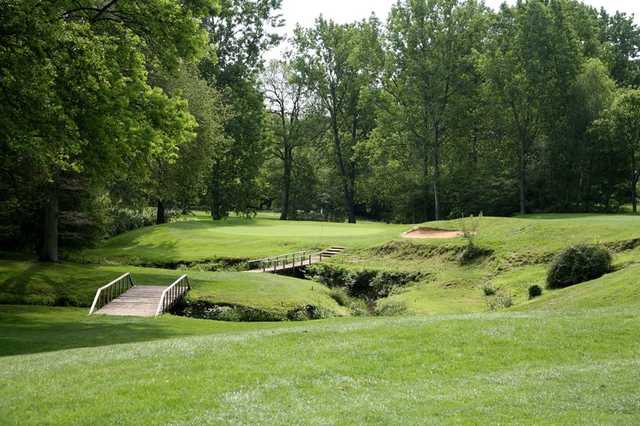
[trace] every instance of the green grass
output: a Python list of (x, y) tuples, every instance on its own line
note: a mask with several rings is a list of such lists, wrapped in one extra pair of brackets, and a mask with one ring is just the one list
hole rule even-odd
[[(265, 323), (226, 323), (169, 316), (153, 319), (87, 316), (87, 309), (0, 305), (0, 424), (482, 424), (640, 424), (640, 282), (640, 248), (618, 252), (614, 258), (616, 271), (598, 279), (560, 290), (545, 290), (541, 297), (528, 301), (527, 288), (533, 284), (544, 285), (548, 257), (571, 244), (630, 240), (640, 237), (640, 218), (629, 216), (545, 215), (508, 219), (484, 218), (475, 244), (493, 250), (493, 256), (465, 266), (458, 265), (450, 249), (465, 243), (463, 239), (414, 241), (397, 252), (375, 257), (372, 247), (397, 238), (402, 228), (376, 224), (336, 225), (336, 235), (323, 240), (316, 235), (318, 223), (281, 223), (265, 217), (252, 221), (234, 219), (219, 226), (202, 219), (138, 231), (107, 242), (103, 249), (111, 260), (132, 237), (147, 241), (141, 246), (131, 242), (131, 249), (158, 260), (162, 249), (149, 247), (167, 237), (177, 249), (165, 253), (169, 262), (203, 254), (205, 246), (219, 257), (233, 257), (237, 243), (268, 255), (270, 250), (282, 251), (281, 241), (296, 240), (297, 248), (342, 244), (352, 249), (331, 263), (348, 267), (426, 272), (426, 279), (382, 300), (380, 304), (405, 304), (409, 314), (390, 318), (346, 317), (318, 321)], [(41, 264), (16, 259), (0, 261), (0, 302), (52, 303), (69, 299), (88, 306), (96, 288), (128, 270), (140, 284), (169, 284), (182, 271), (111, 265)], [(194, 287), (189, 298), (258, 308), (280, 314), (303, 304), (314, 304), (340, 315), (349, 315), (329, 297), (329, 290), (317, 283), (265, 274), (189, 271)], [(512, 297), (515, 307), (490, 314), (482, 288), (486, 285)], [(434, 227), (458, 229), (460, 221), (427, 224)], [(283, 236), (298, 227), (306, 232), (300, 238)], [(442, 248), (437, 254), (425, 255), (424, 245)], [(368, 228), (372, 234), (345, 233)], [(122, 258), (135, 259), (129, 251)]]
[[(515, 255), (527, 259), (535, 259), (546, 255), (555, 253), (568, 246), (580, 243), (600, 243), (622, 241), (640, 238), (640, 216), (619, 215), (583, 214), (541, 214), (539, 215), (527, 215), (515, 218), (507, 218), (485, 217), (481, 218), (477, 236), (474, 241), (480, 246), (494, 250), (497, 254), (508, 258)], [(447, 229), (462, 229), (462, 220), (431, 222), (419, 226)], [(454, 241), (448, 240), (424, 240), (415, 242), (424, 244), (439, 245), (464, 244), (464, 239), (459, 238)]]
[[(125, 322), (108, 318), (87, 318), (73, 309), (57, 309), (0, 307), (3, 350), (19, 345), (21, 355), (0, 357), (0, 417), (8, 424), (446, 424), (638, 424), (640, 420), (640, 396), (637, 385), (640, 380), (640, 309), (636, 306), (566, 312), (538, 312), (371, 319), (338, 319), (303, 323), (233, 324), (171, 318)], [(68, 321), (65, 327), (57, 332), (56, 321)], [(130, 336), (108, 343), (112, 336)], [(60, 338), (60, 350), (55, 351), (56, 337)], [(67, 349), (71, 341), (76, 349)]]
[[(0, 260), (0, 303), (9, 304), (59, 305), (64, 304), (87, 307), (91, 305), (97, 289), (126, 272), (131, 272), (137, 285), (168, 285), (186, 271), (179, 271), (149, 268), (119, 266), (81, 265), (69, 263), (57, 264), (45, 264), (28, 261), (12, 261)], [(204, 300), (214, 303), (240, 305), (263, 310), (280, 316), (290, 310), (303, 305), (315, 305), (337, 315), (348, 315), (347, 311), (336, 303), (329, 295), (329, 289), (320, 284), (309, 281), (269, 274), (260, 274), (232, 272), (209, 272), (187, 271), (193, 288), (188, 297), (194, 300)]]
[(636, 306), (640, 305), (640, 280), (640, 265), (636, 264), (606, 275), (598, 279), (563, 289), (545, 292), (542, 296), (531, 301), (516, 309), (529, 310), (536, 309), (557, 311), (614, 306), (624, 307), (629, 305)]
[[(363, 249), (331, 261), (336, 265), (353, 269), (386, 269), (427, 273), (426, 279), (379, 303), (400, 303), (406, 305), (410, 313), (425, 314), (481, 312), (488, 310), (488, 300), (483, 293), (483, 287), (490, 286), (511, 297), (514, 304), (519, 305), (528, 302), (528, 288), (535, 284), (545, 287), (547, 263), (552, 256), (568, 246), (579, 243), (612, 243), (640, 238), (640, 217), (620, 215), (562, 214), (548, 214), (509, 218), (485, 217), (481, 219), (479, 230), (474, 240), (476, 245), (493, 250), (493, 256), (466, 266), (458, 265), (455, 252), (446, 250), (462, 247), (467, 242), (462, 238), (447, 240), (411, 240), (392, 247), (388, 253), (381, 255), (370, 249)], [(640, 249), (618, 252), (614, 257), (616, 267), (623, 268), (640, 262)], [(463, 223), (459, 220), (426, 223), (419, 226), (444, 229), (461, 229)], [(424, 254), (425, 246), (443, 249), (435, 254)]]
[(371, 222), (362, 222), (355, 225), (343, 223), (284, 221), (277, 220), (273, 215), (261, 215), (253, 219), (233, 217), (226, 220), (214, 222), (207, 215), (199, 215), (192, 220), (182, 221), (170, 224), (139, 229), (110, 239), (97, 248), (73, 254), (74, 258), (88, 259), (93, 262), (116, 261), (126, 264), (158, 264), (192, 262), (199, 262), (218, 259), (252, 259), (283, 254), (309, 249), (322, 249), (334, 245), (342, 245), (352, 249), (373, 246), (397, 237), (409, 227), (402, 225), (389, 225)]

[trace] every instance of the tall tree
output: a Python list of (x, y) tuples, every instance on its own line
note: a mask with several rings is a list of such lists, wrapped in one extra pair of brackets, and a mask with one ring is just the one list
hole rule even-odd
[(249, 214), (255, 210), (259, 194), (257, 180), (264, 155), (265, 107), (264, 96), (259, 87), (259, 74), (263, 67), (263, 53), (280, 42), (281, 38), (275, 30), (284, 24), (278, 12), (283, 0), (222, 0), (220, 13), (205, 19), (205, 27), (217, 51), (217, 57), (204, 58), (199, 67), (203, 77), (211, 86), (217, 88), (229, 109), (229, 116), (225, 124), (226, 145), (215, 152), (209, 188), (212, 218), (219, 219), (226, 216), (231, 211)]
[(157, 224), (166, 223), (165, 211), (167, 207), (177, 207), (187, 212), (192, 205), (201, 201), (206, 193), (214, 156), (218, 150), (225, 146), (224, 125), (227, 115), (227, 111), (217, 90), (211, 87), (199, 77), (197, 69), (193, 65), (185, 64), (175, 73), (168, 77), (161, 84), (170, 95), (185, 99), (189, 112), (194, 118), (195, 136), (185, 139), (174, 137), (177, 150), (174, 156), (161, 156), (154, 158), (151, 169), (152, 175), (147, 184), (151, 198), (157, 203)]
[(184, 3), (153, 0), (144, 3), (128, 0), (100, 2), (42, 2), (29, 0), (21, 2), (0, 2), (2, 45), (0, 49), (0, 71), (5, 77), (0, 84), (0, 120), (5, 133), (0, 142), (14, 169), (29, 168), (33, 184), (41, 195), (38, 202), (43, 208), (42, 260), (58, 261), (58, 198), (61, 180), (65, 174), (80, 174), (95, 182), (105, 182), (135, 170), (127, 169), (132, 164), (142, 167), (152, 156), (162, 152), (168, 155), (175, 151), (174, 137), (187, 137), (193, 128), (184, 103), (149, 85), (148, 70), (175, 68), (180, 61), (197, 57), (205, 48), (206, 36), (195, 17), (214, 12), (214, 1), (200, 1)]
[(462, 95), (463, 85), (469, 72), (473, 72), (472, 59), (473, 52), (483, 38), (486, 24), (486, 9), (474, 0), (462, 2), (455, 0), (404, 0), (393, 7), (389, 20), (388, 29), (389, 60), (392, 65), (387, 86), (400, 107), (399, 112), (417, 146), (418, 157), (423, 167), (425, 189), (430, 182), (434, 217), (438, 221), (441, 216), (441, 191), (442, 151), (447, 132), (449, 111), (454, 98)]
[(344, 207), (349, 223), (356, 223), (356, 181), (359, 171), (358, 160), (355, 149), (357, 144), (368, 137), (375, 126), (374, 107), (374, 100), (382, 62), (382, 52), (379, 40), (380, 36), (380, 23), (375, 17), (353, 24), (340, 25), (320, 17), (313, 28), (305, 30), (298, 28), (295, 35), (296, 55), (296, 66), (304, 76), (314, 94), (319, 100), (329, 120), (330, 138), (337, 171), (339, 176), (344, 202)]
[(634, 21), (634, 17), (617, 11), (614, 15), (609, 15), (603, 7), (600, 13), (600, 40), (604, 46), (603, 58), (610, 68), (613, 79), (621, 86), (633, 86), (637, 87), (640, 83), (640, 65), (637, 60), (640, 56), (640, 28)]
[(302, 133), (302, 118), (305, 101), (307, 96), (305, 83), (300, 76), (296, 75), (290, 63), (286, 61), (272, 61), (268, 66), (264, 75), (263, 82), (266, 96), (271, 108), (271, 112), (274, 116), (274, 131), (278, 144), (275, 150), (276, 156), (282, 161), (283, 169), (281, 215), (280, 220), (288, 220), (291, 206), (291, 190), (294, 161), (294, 150), (305, 142)]
[(616, 167), (622, 168), (626, 171), (627, 189), (634, 214), (638, 214), (638, 185), (640, 181), (640, 90), (632, 89), (626, 90), (621, 90), (609, 112), (602, 122), (595, 124), (600, 125), (608, 126), (610, 130), (608, 134), (618, 146), (620, 150), (624, 153), (624, 162)]
[(532, 82), (528, 79), (523, 65), (527, 61), (526, 52), (518, 47), (518, 37), (523, 35), (518, 26), (520, 11), (503, 4), (494, 22), (491, 32), (492, 36), (489, 40), (490, 45), (485, 54), (481, 57), (479, 65), (482, 72), (489, 96), (489, 101), (496, 101), (505, 112), (501, 118), (506, 123), (509, 139), (514, 141), (516, 145), (520, 211), (521, 215), (527, 212), (528, 173), (529, 163), (532, 153), (532, 147), (540, 131), (540, 119), (534, 101), (535, 93)]

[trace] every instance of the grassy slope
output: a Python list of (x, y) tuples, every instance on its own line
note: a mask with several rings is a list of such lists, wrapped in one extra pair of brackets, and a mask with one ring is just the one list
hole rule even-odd
[[(122, 323), (113, 319), (87, 318), (72, 309), (63, 310), (71, 322), (61, 331), (46, 324), (60, 318), (60, 309), (30, 313), (31, 308), (0, 307), (0, 326), (4, 350), (17, 344), (35, 353), (0, 358), (0, 416), (7, 423), (34, 424), (230, 424), (420, 424), (428, 423), (609, 424), (637, 424), (640, 420), (640, 395), (636, 384), (640, 381), (640, 342), (636, 336), (640, 325), (640, 308), (636, 305), (623, 308), (578, 311), (570, 313), (542, 312), (372, 319), (347, 319), (269, 325), (221, 324), (213, 322), (168, 318)], [(104, 335), (126, 335), (116, 329), (129, 326), (128, 335), (142, 335), (139, 343), (89, 347), (107, 343)], [(83, 348), (37, 353), (53, 349), (54, 337), (60, 337), (61, 349), (71, 340)], [(31, 331), (26, 336), (13, 330), (14, 325)], [(191, 337), (166, 338), (181, 332)]]
[[(476, 243), (495, 252), (493, 260), (467, 266), (460, 266), (445, 255), (426, 257), (408, 254), (379, 256), (364, 248), (395, 238), (403, 228), (379, 224), (325, 224), (310, 222), (281, 222), (267, 216), (255, 220), (233, 219), (218, 225), (204, 219), (141, 230), (110, 240), (104, 250), (114, 255), (119, 252), (114, 248), (131, 242), (133, 251), (141, 249), (136, 240), (160, 240), (175, 231), (174, 242), (186, 250), (201, 253), (207, 251), (198, 245), (203, 239), (207, 241), (206, 248), (225, 257), (231, 257), (227, 250), (238, 250), (238, 244), (265, 251), (273, 250), (297, 230), (301, 232), (299, 248), (306, 244), (320, 246), (351, 242), (349, 254), (336, 259), (334, 263), (356, 268), (393, 269), (429, 272), (429, 278), (382, 303), (399, 302), (406, 304), (411, 313), (429, 314), (479, 312), (487, 309), (487, 301), (482, 292), (482, 286), (490, 285), (510, 294), (517, 305), (527, 302), (527, 288), (533, 284), (543, 285), (547, 265), (536, 263), (570, 244), (584, 242), (627, 240), (640, 237), (640, 218), (631, 216), (591, 215), (544, 215), (519, 218), (483, 218)], [(96, 288), (126, 270), (133, 270), (137, 280), (144, 284), (170, 283), (179, 273), (175, 271), (111, 266), (79, 266), (70, 264), (45, 267), (17, 261), (0, 261), (0, 303), (20, 302), (52, 304), (61, 297), (68, 297), (82, 305), (89, 304)], [(199, 298), (272, 310), (280, 310), (308, 303), (326, 307), (340, 314), (345, 313), (326, 296), (326, 289), (306, 282), (266, 276), (251, 277), (230, 273), (218, 274), (190, 272), (197, 285), (194, 294)], [(463, 239), (409, 241), (416, 246), (455, 246), (465, 244)], [(640, 250), (618, 254), (616, 260), (621, 267), (640, 260)], [(460, 221), (431, 222), (424, 225), (448, 229), (460, 229)], [(165, 260), (176, 262), (175, 253), (167, 251)], [(147, 253), (153, 258), (157, 247)]]
[(146, 228), (130, 232), (108, 240), (98, 248), (85, 251), (77, 256), (93, 260), (101, 261), (108, 259), (130, 264), (161, 263), (174, 263), (213, 260), (218, 258), (235, 259), (251, 259), (294, 252), (306, 249), (319, 249), (334, 245), (343, 245), (349, 248), (361, 248), (382, 243), (399, 236), (408, 226), (365, 222), (354, 225), (340, 223), (280, 221), (269, 215), (265, 216), (261, 215), (254, 219), (234, 218), (214, 223), (207, 216), (201, 215), (192, 220)]
[[(412, 254), (406, 250), (397, 254), (392, 253), (382, 257), (367, 250), (361, 250), (348, 257), (342, 257), (332, 262), (352, 268), (390, 269), (427, 272), (431, 275), (424, 281), (380, 303), (400, 302), (405, 304), (410, 312), (424, 314), (458, 313), (486, 311), (487, 301), (481, 289), (486, 285), (494, 287), (511, 296), (515, 304), (527, 303), (527, 288), (536, 283), (544, 288), (547, 265), (540, 262), (569, 245), (580, 243), (615, 242), (640, 238), (640, 217), (619, 215), (566, 215), (531, 215), (521, 218), (483, 218), (475, 241), (477, 245), (494, 250), (494, 256), (490, 260), (462, 267), (446, 255), (426, 257)], [(451, 240), (412, 240), (408, 242), (418, 247), (425, 245), (443, 247), (460, 246), (466, 244), (463, 238)], [(614, 258), (616, 265), (620, 268), (640, 261), (640, 249), (619, 253)], [(461, 229), (460, 220), (427, 223), (422, 226), (446, 229)]]
[[(168, 285), (184, 272), (178, 271), (135, 267), (115, 266), (80, 265), (70, 263), (58, 264), (44, 264), (27, 261), (12, 261), (0, 260), (0, 303), (20, 303), (53, 305), (65, 300), (76, 306), (90, 306), (97, 289), (125, 272), (131, 272), (137, 285)], [(348, 313), (329, 297), (327, 288), (319, 284), (308, 281), (268, 274), (257, 274), (230, 272), (202, 272), (188, 271), (193, 288), (189, 297), (219, 303), (236, 304), (260, 309), (279, 314), (301, 305), (312, 304), (326, 309), (340, 315)]]

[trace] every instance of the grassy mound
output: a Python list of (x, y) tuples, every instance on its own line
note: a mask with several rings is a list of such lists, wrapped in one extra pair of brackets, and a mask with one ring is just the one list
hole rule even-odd
[[(26, 424), (77, 424), (97, 421), (110, 424), (262, 424), (266, 423), (323, 424), (419, 424), (430, 418), (438, 423), (601, 424), (637, 424), (640, 420), (636, 386), (640, 379), (637, 332), (640, 327), (640, 310), (631, 307), (573, 313), (543, 312), (373, 319), (337, 319), (305, 323), (233, 324), (165, 317), (160, 320), (137, 320), (124, 324), (111, 318), (89, 317), (73, 309), (51, 309), (32, 314), (28, 308), (0, 308), (1, 349), (6, 355), (17, 346), (31, 354), (0, 357), (0, 412), (4, 422)], [(129, 344), (107, 344), (109, 336), (132, 336)], [(62, 350), (55, 351), (53, 335), (59, 339)], [(66, 316), (67, 325), (60, 331), (60, 316)], [(72, 340), (78, 349), (63, 349)]]
[[(45, 264), (26, 261), (0, 261), (0, 303), (8, 304), (63, 305), (89, 307), (97, 289), (125, 272), (131, 272), (137, 285), (168, 285), (184, 272), (180, 271), (136, 267), (114, 266), (81, 265), (69, 263), (59, 264)], [(193, 288), (188, 297), (192, 300), (200, 300), (220, 304), (238, 305), (263, 310), (283, 319), (288, 311), (304, 305), (314, 305), (336, 315), (344, 315), (348, 313), (329, 296), (330, 290), (323, 285), (303, 280), (268, 274), (258, 274), (227, 272), (222, 273), (198, 272), (188, 272)]]
[(107, 259), (125, 264), (150, 265), (159, 265), (209, 261), (217, 259), (252, 259), (289, 253), (307, 249), (320, 249), (335, 245), (342, 245), (351, 248), (369, 247), (398, 237), (408, 227), (400, 225), (389, 225), (371, 222), (362, 222), (355, 225), (340, 223), (288, 221), (281, 221), (270, 215), (260, 215), (255, 219), (235, 218), (215, 222), (205, 215), (200, 215), (191, 220), (140, 229), (112, 238), (97, 248), (74, 254), (73, 257), (99, 263)]

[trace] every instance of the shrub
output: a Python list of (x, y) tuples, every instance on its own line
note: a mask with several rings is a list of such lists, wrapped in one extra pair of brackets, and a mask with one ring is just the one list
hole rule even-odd
[(471, 243), (466, 245), (460, 253), (458, 257), (458, 261), (460, 265), (466, 265), (471, 263), (483, 257), (490, 256), (494, 252), (490, 249), (486, 249)]
[(410, 283), (418, 281), (424, 277), (424, 274), (412, 272), (397, 272), (366, 270), (351, 271), (344, 268), (327, 264), (317, 264), (306, 268), (305, 277), (312, 279), (321, 283), (332, 289), (338, 288), (342, 288), (346, 290), (348, 296), (360, 298), (368, 300), (375, 300), (391, 295), (394, 290), (404, 287)]
[(346, 287), (351, 280), (351, 273), (346, 269), (325, 264), (315, 264), (307, 267), (305, 271), (305, 278), (312, 279), (330, 288), (342, 287)]
[(547, 284), (548, 288), (562, 288), (598, 278), (611, 271), (611, 256), (608, 250), (600, 246), (586, 245), (578, 245), (569, 248), (562, 252), (553, 260), (547, 276)]
[(341, 288), (335, 288), (330, 291), (329, 296), (337, 302), (339, 306), (348, 307), (352, 304), (352, 299), (347, 293), (345, 289)]
[(462, 219), (462, 228), (463, 236), (467, 241), (468, 246), (474, 246), (474, 239), (477, 234), (480, 227), (480, 223), (483, 216), (481, 212), (477, 217), (471, 216)]
[(288, 318), (285, 315), (277, 314), (254, 308), (236, 305), (224, 304), (216, 304), (204, 301), (190, 301), (186, 300), (179, 304), (176, 308), (174, 313), (178, 315), (193, 318), (223, 321), (244, 322), (284, 321)]
[(482, 289), (485, 296), (491, 296), (495, 295), (497, 291), (495, 287), (494, 287), (490, 284), (485, 284)]
[(490, 298), (488, 301), (489, 310), (496, 311), (500, 309), (504, 309), (509, 308), (513, 305), (513, 301), (511, 295), (507, 294), (499, 293), (494, 297)]
[(405, 314), (407, 310), (406, 304), (402, 302), (387, 302), (375, 308), (375, 314), (379, 316), (396, 316)]
[(393, 294), (396, 290), (407, 286), (408, 284), (419, 281), (424, 276), (420, 273), (383, 271), (376, 274), (371, 281), (370, 286), (373, 291), (375, 299), (387, 297)]
[(528, 288), (529, 299), (533, 299), (537, 297), (541, 296), (543, 291), (541, 287), (537, 285), (533, 285)]
[(326, 311), (319, 307), (312, 305), (302, 305), (287, 312), (287, 319), (294, 321), (302, 321), (320, 319), (326, 318), (330, 316), (330, 313)]

